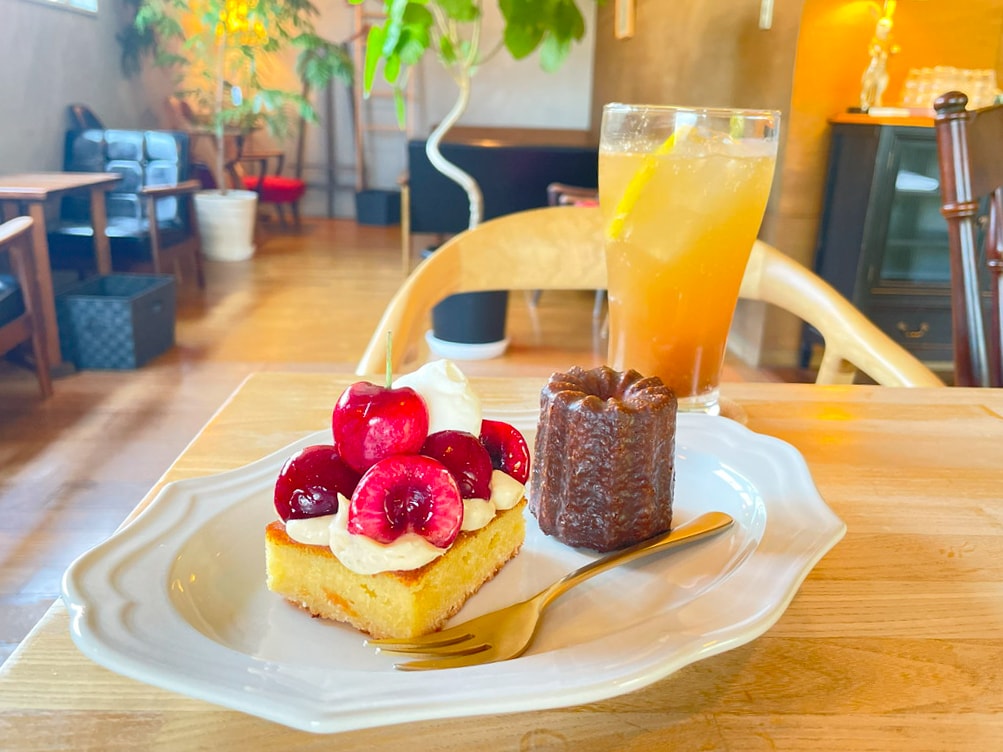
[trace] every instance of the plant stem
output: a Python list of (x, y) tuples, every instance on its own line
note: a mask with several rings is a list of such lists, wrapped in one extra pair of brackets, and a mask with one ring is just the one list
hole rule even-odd
[(483, 213), (483, 196), (478, 184), (473, 177), (442, 156), (439, 145), (446, 132), (459, 120), (469, 103), (470, 91), (470, 70), (463, 66), (457, 72), (456, 78), (459, 89), (459, 95), (451, 110), (431, 133), (426, 142), (426, 153), (432, 165), (441, 173), (458, 184), (467, 193), (470, 210), (469, 228), (474, 228), (480, 223)]
[(225, 64), (227, 33), (225, 27), (218, 42), (216, 88), (215, 97), (216, 101), (215, 136), (217, 148), (217, 185), (220, 193), (225, 196), (227, 192), (227, 186), (225, 178), (225, 129), (223, 115)]
[[(447, 68), (456, 82), (459, 90), (457, 99), (452, 108), (427, 138), (425, 151), (431, 164), (442, 174), (457, 183), (467, 194), (469, 205), (469, 228), (473, 228), (480, 224), (483, 214), (483, 195), (477, 182), (472, 176), (442, 156), (439, 145), (443, 137), (464, 113), (469, 103), (472, 71), (477, 68), (480, 38), (480, 18), (473, 29), (467, 54)], [(452, 41), (454, 49), (460, 50), (458, 29), (454, 23), (446, 19), (439, 9), (433, 3), (430, 7), (435, 18), (439, 33)]]
[(388, 330), (386, 341), (386, 357), (385, 384), (387, 389), (391, 389), (392, 385), (392, 332)]

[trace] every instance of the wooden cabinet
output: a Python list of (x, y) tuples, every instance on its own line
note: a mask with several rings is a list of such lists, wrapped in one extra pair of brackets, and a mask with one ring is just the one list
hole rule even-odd
[[(952, 359), (947, 226), (940, 212), (939, 176), (934, 131), (931, 127), (839, 122), (833, 124), (824, 206), (816, 250), (816, 271), (899, 343), (930, 364), (945, 364)], [(809, 359), (812, 346), (820, 340), (812, 331), (805, 335), (805, 359)]]

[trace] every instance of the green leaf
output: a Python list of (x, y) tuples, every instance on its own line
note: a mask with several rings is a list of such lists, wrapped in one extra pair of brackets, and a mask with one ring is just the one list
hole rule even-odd
[(515, 25), (510, 23), (504, 29), (504, 44), (515, 59), (523, 59), (532, 53), (540, 43), (543, 38), (543, 29), (532, 26)]
[(468, 22), (477, 20), (481, 14), (478, 4), (472, 0), (437, 0), (438, 5), (450, 19), (460, 22)]
[(396, 54), (401, 58), (401, 62), (406, 65), (413, 65), (419, 62), (421, 58), (431, 45), (431, 29), (434, 24), (434, 18), (430, 11), (422, 5), (412, 2), (405, 10), (403, 18), (403, 28), (396, 47)]
[(403, 130), (406, 126), (406, 103), (403, 90), (400, 88), (396, 88), (394, 92), (394, 100), (396, 115), (399, 127)]
[(410, 0), (387, 0), (387, 18), (383, 26), (384, 30), (383, 51), (384, 56), (390, 56), (394, 54), (404, 23), (404, 16), (409, 4)]
[(415, 2), (409, 3), (404, 12), (403, 21), (407, 27), (422, 26), (429, 29), (434, 23), (434, 17), (430, 11), (422, 4)]
[(384, 35), (384, 31), (382, 27), (378, 26), (372, 26), (367, 37), (364, 76), (364, 91), (367, 95), (371, 92), (377, 66), (381, 58)]
[(384, 64), (384, 77), (386, 81), (392, 85), (396, 83), (400, 74), (401, 66), (401, 62), (400, 57), (396, 55), (385, 59)]
[(571, 40), (561, 40), (551, 34), (544, 39), (540, 48), (540, 62), (543, 70), (550, 73), (557, 71), (561, 66), (569, 54), (571, 49)]
[(402, 35), (398, 50), (398, 55), (402, 63), (406, 65), (416, 65), (421, 59), (431, 43), (427, 30), (415, 29), (408, 29)]
[(555, 10), (552, 33), (561, 41), (580, 40), (585, 36), (585, 20), (574, 0), (561, 0)]
[(448, 66), (455, 64), (457, 60), (457, 54), (452, 42), (448, 37), (444, 36), (439, 39), (439, 55), (443, 62)]

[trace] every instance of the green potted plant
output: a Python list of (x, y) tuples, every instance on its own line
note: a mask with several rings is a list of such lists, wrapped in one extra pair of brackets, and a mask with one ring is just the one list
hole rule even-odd
[[(251, 131), (262, 128), (281, 138), (293, 117), (315, 120), (315, 114), (303, 91), (270, 85), (263, 73), (264, 61), (292, 48), (300, 50), (295, 69), (301, 82), (311, 88), (323, 87), (335, 76), (350, 83), (355, 75), (349, 55), (344, 49), (317, 36), (313, 22), (318, 10), (309, 0), (140, 0), (133, 25), (139, 38), (148, 40), (156, 64), (177, 70), (183, 87), (180, 94), (216, 142), (214, 174), (218, 189), (198, 193), (196, 202), (206, 256), (234, 261), (252, 255), (256, 192), (228, 188), (225, 145), (228, 135), (239, 145)], [(219, 228), (218, 223), (233, 221), (234, 227)]]
[[(497, 0), (505, 26), (500, 40), (484, 39), (482, 20), (484, 0), (384, 0), (385, 22), (371, 27), (367, 40), (363, 85), (367, 95), (372, 89), (377, 71), (381, 67), (385, 79), (394, 89), (398, 120), (403, 125), (405, 113), (404, 91), (412, 68), (431, 50), (456, 82), (458, 89), (457, 101), (426, 140), (426, 154), (437, 170), (463, 188), (469, 200), (469, 228), (479, 224), (483, 215), (483, 198), (477, 182), (467, 173), (443, 157), (439, 146), (444, 136), (460, 119), (469, 104), (471, 79), (480, 67), (502, 49), (521, 60), (539, 50), (539, 62), (545, 71), (552, 72), (560, 67), (572, 49), (585, 35), (585, 21), (578, 3), (589, 0)], [(442, 314), (442, 319), (478, 315), (478, 307), (487, 315), (502, 316), (500, 331), (504, 331), (505, 305), (498, 305), (499, 294), (507, 302), (507, 293), (468, 293), (445, 300), (436, 311), (453, 308)], [(505, 343), (503, 339), (466, 350), (466, 357), (489, 357), (504, 351)], [(354, 6), (366, 0), (348, 0)]]

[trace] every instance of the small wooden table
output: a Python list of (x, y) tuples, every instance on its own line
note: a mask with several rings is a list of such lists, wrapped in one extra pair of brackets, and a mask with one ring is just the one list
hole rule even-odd
[(37, 273), (41, 290), (41, 305), (51, 364), (56, 365), (62, 361), (60, 349), (46, 225), (46, 204), (51, 200), (73, 191), (89, 190), (97, 269), (99, 274), (109, 274), (112, 268), (110, 246), (106, 233), (106, 215), (105, 192), (121, 179), (117, 173), (56, 172), (52, 173), (28, 173), (0, 176), (0, 204), (5, 218), (26, 213), (34, 219), (33, 242)]
[[(743, 408), (751, 430), (785, 439), (804, 454), (820, 493), (848, 526), (846, 537), (817, 564), (776, 624), (752, 642), (683, 668), (656, 683), (599, 702), (530, 712), (424, 721), (318, 737), (124, 678), (89, 661), (71, 643), (67, 610), (57, 602), (0, 670), (0, 747), (7, 751), (49, 749), (212, 750), (365, 750), (458, 752), (472, 750), (723, 750), (826, 751), (1003, 750), (1003, 481), (998, 452), (1003, 443), (1003, 389), (896, 389), (884, 387), (775, 384), (725, 384), (723, 394)], [(327, 425), (335, 396), (355, 378), (347, 375), (262, 373), (252, 376), (233, 394), (140, 506), (147, 504), (163, 483), (238, 468)], [(486, 409), (530, 411), (539, 406), (539, 378), (474, 379)]]

